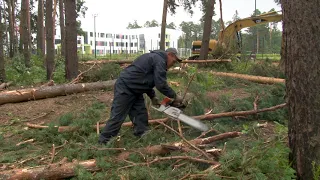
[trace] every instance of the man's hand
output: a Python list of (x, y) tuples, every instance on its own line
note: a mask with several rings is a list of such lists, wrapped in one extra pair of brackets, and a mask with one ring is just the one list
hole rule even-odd
[(172, 106), (177, 107), (179, 107), (183, 105), (183, 98), (182, 97), (177, 95), (177, 97), (173, 100), (172, 105)]
[(160, 102), (158, 98), (156, 97), (154, 97), (150, 100), (152, 101), (152, 105), (156, 106), (160, 106), (161, 103)]

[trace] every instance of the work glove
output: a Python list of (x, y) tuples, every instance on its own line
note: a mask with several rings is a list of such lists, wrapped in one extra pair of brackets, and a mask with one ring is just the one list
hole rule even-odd
[(151, 100), (153, 106), (160, 106), (161, 103), (160, 102), (158, 98), (157, 97), (153, 97)]
[(173, 101), (171, 105), (178, 108), (185, 108), (186, 106), (183, 102), (183, 98), (182, 97), (177, 95), (175, 99)]

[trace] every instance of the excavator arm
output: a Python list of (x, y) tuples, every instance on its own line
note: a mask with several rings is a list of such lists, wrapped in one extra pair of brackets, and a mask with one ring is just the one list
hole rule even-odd
[[(218, 40), (211, 39), (209, 42), (209, 53), (213, 53), (215, 49), (216, 49), (218, 45), (222, 45), (223, 49), (224, 49), (228, 48), (231, 42), (234, 38), (237, 33), (237, 35), (239, 49), (240, 47), (241, 36), (239, 33), (240, 30), (244, 28), (251, 27), (261, 24), (264, 24), (272, 22), (277, 22), (282, 20), (282, 14), (278, 14), (277, 12), (273, 11), (274, 12), (265, 13), (258, 16), (255, 16), (242, 19), (238, 20), (227, 26), (224, 30), (220, 31), (218, 36)], [(200, 51), (202, 42), (200, 41), (193, 41), (192, 46), (192, 54), (200, 54)], [(188, 58), (190, 59), (195, 59), (198, 55)]]
[(244, 28), (251, 27), (261, 24), (264, 24), (272, 22), (277, 22), (282, 20), (282, 14), (278, 14), (277, 12), (271, 12), (263, 14), (262, 14), (258, 16), (255, 16), (242, 19), (236, 21), (226, 27), (225, 30), (220, 31), (219, 36), (218, 42), (221, 43), (225, 44), (225, 46), (228, 46), (228, 43), (230, 39), (233, 39), (235, 34), (239, 31)]

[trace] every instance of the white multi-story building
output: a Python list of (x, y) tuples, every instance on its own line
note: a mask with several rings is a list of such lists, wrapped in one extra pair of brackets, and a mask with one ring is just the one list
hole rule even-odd
[[(118, 54), (125, 53), (129, 53), (131, 54), (141, 52), (148, 52), (151, 50), (155, 50), (160, 48), (160, 37), (161, 27), (142, 28), (134, 29), (128, 29), (121, 31), (114, 31), (97, 29), (95, 33), (97, 38), (94, 38), (94, 32), (93, 28), (88, 28), (84, 27), (83, 29), (85, 33), (84, 36), (78, 36), (78, 50), (85, 54), (94, 54), (96, 48), (96, 55)], [(180, 30), (166, 29), (166, 48), (171, 47), (178, 48), (178, 40), (182, 33)], [(57, 28), (55, 38), (55, 48), (57, 49), (61, 41), (60, 32)], [(89, 46), (89, 50), (85, 48)]]

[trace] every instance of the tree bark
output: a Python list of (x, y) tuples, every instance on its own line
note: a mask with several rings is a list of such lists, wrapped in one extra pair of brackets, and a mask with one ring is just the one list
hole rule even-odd
[(24, 56), (25, 64), (26, 67), (30, 67), (30, 55), (29, 46), (29, 42), (30, 36), (29, 38), (28, 20), (28, 15), (30, 12), (29, 8), (28, 10), (29, 5), (27, 0), (22, 0), (21, 7), (21, 18), (20, 16), (21, 22), (21, 30), (22, 34), (19, 36), (23, 39), (21, 39), (23, 42), (23, 52)]
[(238, 78), (247, 80), (259, 83), (273, 84), (276, 83), (285, 83), (285, 79), (284, 79), (269, 77), (256, 76), (250, 75), (240, 74), (234, 73), (216, 72), (210, 72), (214, 75), (221, 76), (231, 77), (234, 78)]
[(8, 91), (0, 93), (0, 105), (8, 103), (14, 103), (33, 100), (37, 100), (47, 98), (49, 98), (71, 94), (84, 92), (89, 91), (99, 90), (109, 88), (113, 88), (114, 82), (116, 81), (112, 80), (110, 81), (96, 82), (92, 83), (72, 84), (66, 84), (54, 86), (41, 87), (37, 88)]
[(78, 165), (79, 166), (85, 169), (90, 172), (100, 171), (100, 169), (97, 165), (97, 163), (95, 159), (91, 159), (91, 160), (82, 161), (78, 162), (61, 163), (57, 163), (43, 166), (32, 167), (19, 169), (16, 169), (5, 171), (0, 172), (0, 179), (9, 180), (9, 179), (22, 180), (30, 180), (51, 179), (64, 179), (72, 177), (76, 175), (75, 172), (75, 167), (76, 169)]
[(207, 5), (206, 9), (204, 25), (203, 34), (199, 59), (203, 59), (204, 60), (208, 58), (209, 46), (210, 37), (212, 24), (212, 19), (214, 12), (214, 6), (215, 0), (208, 0), (206, 5)]
[(38, 11), (37, 28), (37, 53), (42, 57), (43, 57), (45, 53), (45, 49), (44, 32), (44, 4), (43, 0), (38, 0)]
[(66, 23), (66, 40), (65, 44), (66, 52), (66, 60), (65, 69), (66, 67), (65, 75), (66, 79), (71, 80), (77, 77), (78, 73), (78, 67), (77, 46), (77, 34), (76, 15), (77, 17), (76, 8), (76, 4), (75, 0), (67, 0), (69, 1), (65, 1), (65, 9), (66, 15), (65, 13)]
[(54, 35), (53, 22), (53, 8), (52, 6), (53, 4), (52, 0), (46, 0), (46, 19), (45, 23), (46, 29), (46, 47), (47, 51), (46, 60), (47, 78), (47, 80), (51, 80), (53, 72), (54, 66), (54, 38), (53, 33)]
[(63, 0), (59, 0), (59, 9), (60, 19), (60, 23), (61, 39), (61, 56), (64, 57), (65, 57), (65, 26), (64, 11), (64, 2)]
[(13, 58), (14, 54), (14, 48), (15, 50), (14, 43), (14, 20), (12, 16), (15, 13), (12, 13), (12, 1), (14, 0), (8, 0), (6, 1), (8, 6), (9, 23), (9, 35), (10, 39), (9, 46), (9, 57), (12, 58)]
[(223, 18), (222, 4), (222, 0), (219, 0), (220, 8), (220, 16), (221, 30), (222, 31), (221, 34), (222, 39), (220, 41), (219, 39), (220, 46), (222, 44), (224, 35), (223, 36), (225, 27), (224, 23)]
[(165, 44), (166, 28), (166, 24), (167, 14), (168, 4), (168, 0), (163, 0), (163, 13), (162, 17), (161, 32), (160, 48), (161, 50), (165, 50)]
[(28, 48), (30, 52), (32, 49), (31, 29), (30, 12), (31, 14), (30, 9), (30, 0), (24, 0), (27, 6), (26, 9), (27, 7), (27, 12), (26, 16), (27, 14), (26, 20), (27, 18), (27, 24), (28, 32), (27, 30), (28, 38)]
[(319, 77), (320, 73), (320, 37), (318, 32), (320, 32), (320, 25), (319, 0), (311, 1), (289, 0), (282, 0), (283, 18), (283, 34), (284, 46), (283, 57), (285, 64), (285, 73), (287, 78), (286, 82), (289, 116), (288, 123), (289, 146), (291, 150), (290, 159), (294, 168), (296, 169), (297, 179), (309, 180), (314, 179), (319, 179), (320, 177), (313, 177), (312, 164), (315, 163), (315, 168), (319, 168), (320, 164), (320, 95), (319, 91), (320, 87), (320, 81)]
[[(0, 22), (0, 82), (5, 82), (6, 78), (5, 69), (5, 64), (4, 55), (3, 40), (4, 34), (2, 20)], [(0, 17), (2, 17), (2, 9), (3, 11), (1, 4), (0, 6)]]

